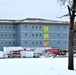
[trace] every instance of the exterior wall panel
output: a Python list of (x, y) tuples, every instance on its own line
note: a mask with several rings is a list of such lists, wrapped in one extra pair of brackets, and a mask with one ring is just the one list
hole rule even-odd
[(3, 47), (6, 46), (15, 46), (16, 44), (16, 28), (14, 24), (0, 24), (0, 50), (3, 50)]
[(24, 23), (24, 24), (22, 23), (18, 24), (20, 23), (16, 24), (8, 24), (4, 23), (6, 24), (0, 24), (0, 50), (2, 50), (4, 46), (15, 46), (30, 47), (58, 47), (60, 49), (68, 49), (68, 45), (69, 31), (69, 25), (65, 24), (67, 25), (63, 24), (47, 24), (49, 23), (45, 24), (47, 23), (42, 24), (40, 23), (38, 24), (34, 23), (36, 24), (28, 23)]

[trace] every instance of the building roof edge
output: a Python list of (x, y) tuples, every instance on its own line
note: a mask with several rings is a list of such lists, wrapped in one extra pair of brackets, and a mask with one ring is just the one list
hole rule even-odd
[(3, 24), (7, 23), (11, 24), (9, 23), (14, 24), (18, 23), (16, 24), (20, 23), (18, 24), (23, 23), (36, 23), (40, 24), (38, 23), (43, 24), (48, 24), (46, 23), (51, 24), (69, 24), (71, 23), (67, 21), (63, 21), (51, 20), (44, 19), (36, 18), (25, 18), (27, 19), (16, 20), (12, 20), (4, 19), (0, 19), (0, 23), (5, 23)]

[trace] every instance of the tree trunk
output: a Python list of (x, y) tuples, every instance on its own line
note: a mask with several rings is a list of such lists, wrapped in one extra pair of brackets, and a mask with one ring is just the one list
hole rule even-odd
[(74, 34), (73, 30), (69, 29), (69, 50), (68, 63), (68, 69), (70, 70), (74, 70), (74, 64), (73, 61), (74, 63), (73, 52), (73, 46), (74, 48), (73, 42), (73, 38)]
[(74, 70), (74, 60), (73, 55), (74, 43), (74, 39), (73, 41), (74, 37), (74, 23), (75, 15), (76, 3), (74, 1), (76, 1), (76, 0), (73, 0), (73, 1), (72, 9), (70, 9), (69, 5), (68, 7), (70, 19), (70, 23), (69, 34), (69, 48), (68, 52), (69, 50), (68, 61), (68, 69), (70, 70)]

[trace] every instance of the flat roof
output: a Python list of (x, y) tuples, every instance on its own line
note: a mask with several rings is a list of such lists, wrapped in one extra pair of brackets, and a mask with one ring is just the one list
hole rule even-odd
[(51, 20), (46, 19), (34, 18), (25, 18), (27, 19), (15, 20), (4, 19), (0, 19), (0, 24), (7, 24), (5, 23), (10, 24), (23, 24), (21, 23), (26, 24), (30, 24), (28, 23), (32, 24), (31, 23), (35, 24), (33, 23), (38, 24), (68, 24), (69, 26), (70, 22), (68, 21), (63, 21)]

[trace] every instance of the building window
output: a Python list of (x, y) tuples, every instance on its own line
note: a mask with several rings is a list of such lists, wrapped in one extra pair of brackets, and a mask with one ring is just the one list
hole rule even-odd
[(27, 28), (27, 26), (24, 27)]
[(11, 26), (9, 26), (9, 29), (11, 29)]
[(44, 26), (44, 31), (49, 31), (49, 26)]
[(34, 42), (31, 43), (34, 44)]
[(34, 36), (34, 34), (31, 35)]
[(57, 34), (58, 36), (60, 35), (58, 34)]
[(40, 43), (41, 45), (41, 40)]
[(7, 36), (7, 34), (4, 35)]
[(38, 28), (36, 25), (36, 30)]
[(35, 35), (38, 36), (38, 34)]
[(38, 42), (35, 43), (38, 44)]
[(66, 34), (65, 35), (66, 37)]
[(11, 44), (11, 42), (8, 43)]
[(7, 26), (4, 27), (7, 28)]
[(60, 26), (56, 27), (59, 28), (59, 27)]
[(24, 35), (27, 36), (27, 34)]
[(41, 34), (40, 35), (41, 37)]
[(0, 35), (3, 36), (3, 34)]
[(24, 42), (27, 43), (27, 41)]
[(47, 40), (45, 43), (44, 41), (44, 46), (49, 46), (49, 42)]
[(32, 29), (34, 29), (34, 26), (32, 26)]
[(41, 26), (38, 27), (41, 29)]
[(12, 43), (15, 44), (15, 42)]
[(49, 34), (44, 34), (44, 38), (47, 39), (49, 39)]
[(7, 42), (4, 43), (7, 44)]
[(58, 42), (59, 44), (59, 41)]
[(65, 44), (67, 43), (66, 41)]
[(13, 29), (15, 29), (15, 26), (13, 26)]
[(15, 34), (13, 34), (13, 37), (15, 37)]

